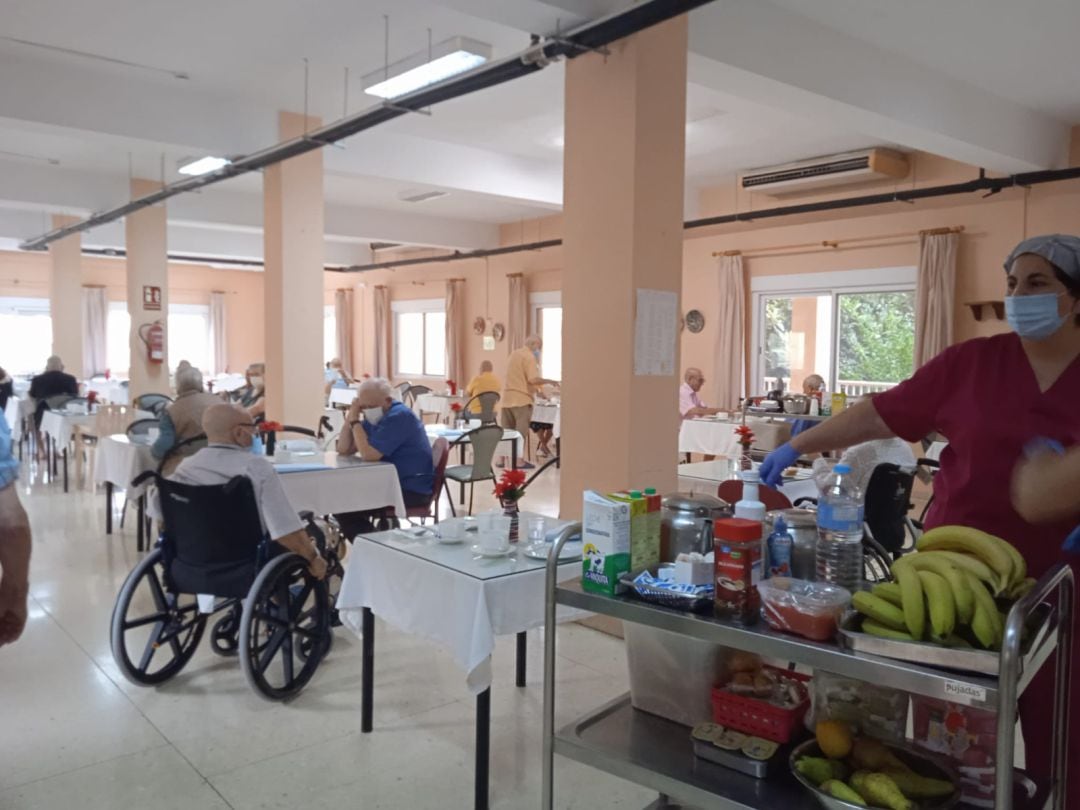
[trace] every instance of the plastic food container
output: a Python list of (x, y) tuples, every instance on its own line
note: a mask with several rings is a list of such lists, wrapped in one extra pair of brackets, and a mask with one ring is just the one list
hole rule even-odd
[(783, 577), (775, 577), (759, 582), (758, 589), (762, 603), (761, 614), (772, 628), (800, 635), (816, 641), (829, 641), (836, 633), (840, 617), (851, 601), (851, 593), (846, 589), (835, 585)]
[(735, 730), (782, 744), (789, 742), (796, 734), (810, 706), (810, 698), (807, 683), (811, 680), (810, 676), (800, 673), (766, 666), (782, 684), (793, 684), (800, 701), (790, 708), (775, 705), (767, 700), (736, 694), (724, 688), (713, 688), (712, 693), (712, 719), (716, 723)]

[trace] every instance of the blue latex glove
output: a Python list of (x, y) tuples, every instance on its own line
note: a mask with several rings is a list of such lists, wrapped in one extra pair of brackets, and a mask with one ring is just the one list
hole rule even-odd
[(1043, 437), (1037, 437), (1025, 443), (1024, 450), (1025, 458), (1029, 459), (1047, 452), (1051, 452), (1057, 455), (1065, 455), (1065, 448), (1061, 443), (1055, 440)]
[(801, 455), (798, 451), (791, 447), (790, 443), (785, 443), (770, 453), (762, 463), (759, 472), (761, 482), (768, 486), (776, 488), (783, 485), (782, 473), (785, 469), (793, 465)]
[(1080, 524), (1069, 534), (1062, 547), (1062, 550), (1071, 554), (1080, 554)]

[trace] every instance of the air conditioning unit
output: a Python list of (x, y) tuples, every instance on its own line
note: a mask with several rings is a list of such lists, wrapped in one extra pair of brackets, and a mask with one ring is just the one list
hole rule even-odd
[(783, 196), (809, 192), (828, 187), (853, 184), (888, 179), (896, 180), (908, 175), (909, 165), (905, 155), (894, 150), (879, 148), (828, 156), (776, 166), (752, 170), (740, 176), (740, 182), (743, 189), (773, 196)]

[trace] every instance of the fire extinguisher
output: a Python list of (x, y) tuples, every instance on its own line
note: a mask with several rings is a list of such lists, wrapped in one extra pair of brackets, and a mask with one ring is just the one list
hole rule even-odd
[(147, 358), (149, 362), (158, 363), (163, 363), (165, 358), (164, 342), (165, 338), (164, 329), (159, 320), (152, 323), (143, 325), (138, 329), (139, 336), (147, 348)]

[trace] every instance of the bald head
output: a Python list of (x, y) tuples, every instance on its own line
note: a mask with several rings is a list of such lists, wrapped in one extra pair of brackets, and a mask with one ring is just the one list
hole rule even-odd
[(210, 443), (227, 444), (243, 447), (249, 447), (255, 430), (251, 416), (246, 410), (237, 405), (221, 403), (213, 405), (205, 410), (202, 421), (202, 427)]
[(493, 371), (493, 366), (492, 362), (488, 360), (483, 360), (480, 366), (480, 373), (489, 373)]
[(684, 373), (684, 381), (692, 390), (696, 392), (700, 390), (705, 380), (703, 373), (700, 368), (692, 367), (688, 367)]

